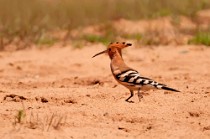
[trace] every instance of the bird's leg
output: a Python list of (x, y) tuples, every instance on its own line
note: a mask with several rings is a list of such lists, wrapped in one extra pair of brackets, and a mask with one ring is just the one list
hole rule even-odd
[(143, 96), (140, 91), (140, 89), (138, 89), (138, 93), (139, 103), (143, 97)]
[(129, 97), (124, 101), (126, 101), (130, 103), (133, 103), (133, 101), (129, 101), (130, 98), (133, 97), (134, 94), (132, 90), (130, 90), (130, 94), (131, 93)]

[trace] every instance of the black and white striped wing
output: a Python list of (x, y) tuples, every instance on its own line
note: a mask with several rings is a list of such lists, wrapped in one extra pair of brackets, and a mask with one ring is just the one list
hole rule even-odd
[(151, 79), (144, 77), (140, 76), (140, 74), (136, 71), (131, 69), (126, 71), (119, 73), (121, 74), (117, 74), (116, 77), (119, 81), (128, 86), (134, 87), (133, 86), (141, 88), (148, 87), (152, 87), (154, 88), (168, 90), (170, 91), (181, 92), (177, 90), (172, 88), (168, 87), (164, 84), (159, 83)]
[(121, 74), (116, 75), (116, 78), (121, 82), (122, 82), (128, 86), (134, 86), (138, 87), (149, 86), (154, 87), (158, 89), (161, 89), (167, 85), (161, 84), (151, 79), (144, 77), (140, 76), (140, 75), (137, 71), (133, 70), (128, 70), (126, 71), (119, 73)]

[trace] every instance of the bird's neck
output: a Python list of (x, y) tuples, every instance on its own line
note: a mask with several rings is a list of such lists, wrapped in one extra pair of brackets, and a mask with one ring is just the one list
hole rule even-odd
[(127, 69), (127, 65), (125, 64), (123, 59), (120, 53), (121, 52), (116, 52), (111, 59), (111, 69), (114, 74), (118, 74), (118, 72), (122, 72), (126, 67)]

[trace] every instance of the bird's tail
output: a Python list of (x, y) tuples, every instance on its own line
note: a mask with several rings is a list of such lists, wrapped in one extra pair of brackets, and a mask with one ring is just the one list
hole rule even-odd
[(161, 89), (170, 91), (179, 92), (181, 91), (168, 87), (164, 86), (163, 87), (162, 85)]

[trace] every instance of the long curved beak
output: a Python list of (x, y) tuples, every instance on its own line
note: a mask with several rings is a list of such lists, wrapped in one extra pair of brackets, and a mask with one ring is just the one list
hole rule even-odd
[(107, 53), (107, 50), (105, 50), (96, 54), (91, 58), (93, 58), (104, 53)]

